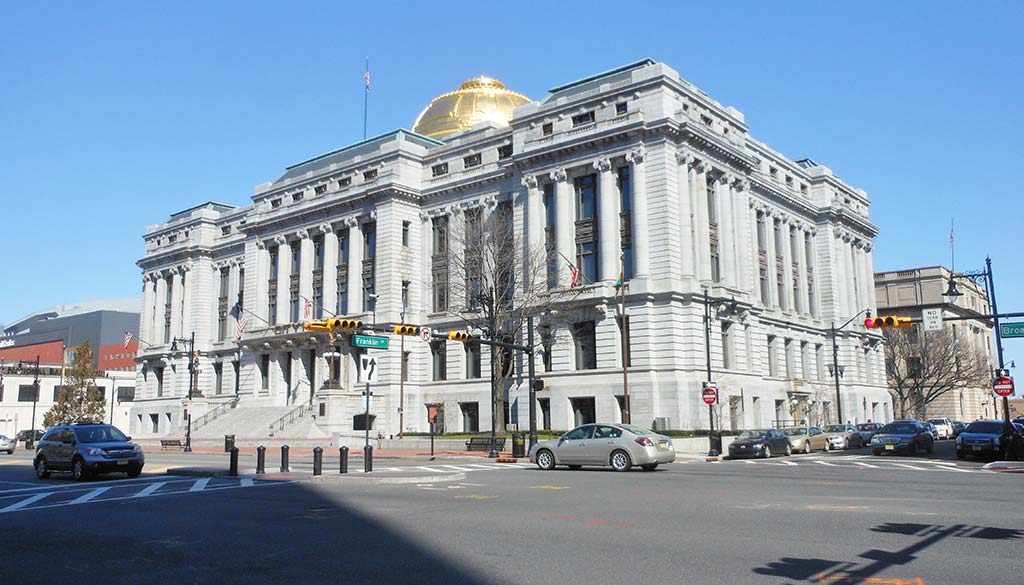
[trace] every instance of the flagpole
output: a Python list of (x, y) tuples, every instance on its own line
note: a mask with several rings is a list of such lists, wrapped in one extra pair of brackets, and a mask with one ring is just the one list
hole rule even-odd
[(367, 122), (368, 100), (368, 96), (370, 89), (370, 77), (369, 73), (368, 56), (366, 62), (364, 78), (365, 83), (364, 98), (364, 116), (363, 139), (365, 141), (367, 137)]
[(951, 268), (950, 266), (951, 273), (955, 271), (955, 257), (954, 234), (954, 218), (951, 217), (950, 245), (951, 257)]

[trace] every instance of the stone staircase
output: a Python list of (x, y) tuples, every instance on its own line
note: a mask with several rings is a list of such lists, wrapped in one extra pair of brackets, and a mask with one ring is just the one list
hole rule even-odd
[(261, 438), (276, 435), (282, 437), (295, 437), (330, 436), (316, 428), (311, 410), (302, 417), (297, 416), (292, 420), (286, 420), (283, 429), (280, 423), (274, 426), (274, 433), (270, 432), (271, 424), (300, 407), (296, 406), (288, 406), (252, 407), (238, 406), (223, 413), (216, 419), (195, 430), (192, 436), (198, 438), (221, 438), (225, 435), (232, 434), (239, 438)]

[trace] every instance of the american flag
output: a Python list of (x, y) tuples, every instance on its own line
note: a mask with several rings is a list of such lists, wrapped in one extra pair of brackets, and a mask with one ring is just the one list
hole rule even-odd
[(576, 287), (580, 285), (581, 278), (581, 274), (579, 268), (571, 262), (569, 263), (571, 274), (571, 287)]
[(312, 315), (312, 303), (310, 299), (305, 299), (304, 308), (304, 318), (308, 320)]
[(370, 71), (367, 69), (364, 74), (365, 84), (365, 89), (368, 93), (371, 89), (371, 78)]
[(123, 345), (125, 351), (128, 351), (129, 345), (133, 337), (133, 333), (125, 331), (125, 333)]
[(240, 340), (245, 329), (247, 324), (247, 317), (244, 316), (238, 321), (237, 326), (236, 339)]

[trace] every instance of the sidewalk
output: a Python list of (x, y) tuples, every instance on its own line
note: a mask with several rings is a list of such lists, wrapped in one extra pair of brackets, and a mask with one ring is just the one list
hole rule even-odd
[[(432, 454), (428, 451), (413, 449), (381, 449), (373, 448), (373, 459), (429, 458)], [(489, 452), (471, 451), (449, 451), (435, 450), (433, 457), (438, 458), (488, 458)], [(296, 447), (289, 446), (289, 457), (313, 457), (313, 447), (306, 446)], [(192, 453), (205, 454), (225, 454), (223, 447), (207, 447), (193, 447)], [(239, 454), (255, 456), (257, 452), (257, 447), (238, 447)], [(280, 456), (280, 445), (267, 445), (267, 455)], [(337, 457), (340, 450), (330, 447), (324, 447), (324, 457)], [(363, 448), (354, 448), (349, 451), (349, 456), (362, 458)], [(513, 454), (509, 451), (500, 452), (500, 458), (511, 458)], [(162, 451), (166, 453), (172, 453), (176, 451)]]

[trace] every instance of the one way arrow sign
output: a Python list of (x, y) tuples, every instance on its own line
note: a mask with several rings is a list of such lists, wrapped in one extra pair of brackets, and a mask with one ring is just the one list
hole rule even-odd
[(360, 357), (359, 380), (360, 383), (375, 383), (378, 381), (379, 375), (378, 363), (376, 357), (368, 356), (365, 355)]

